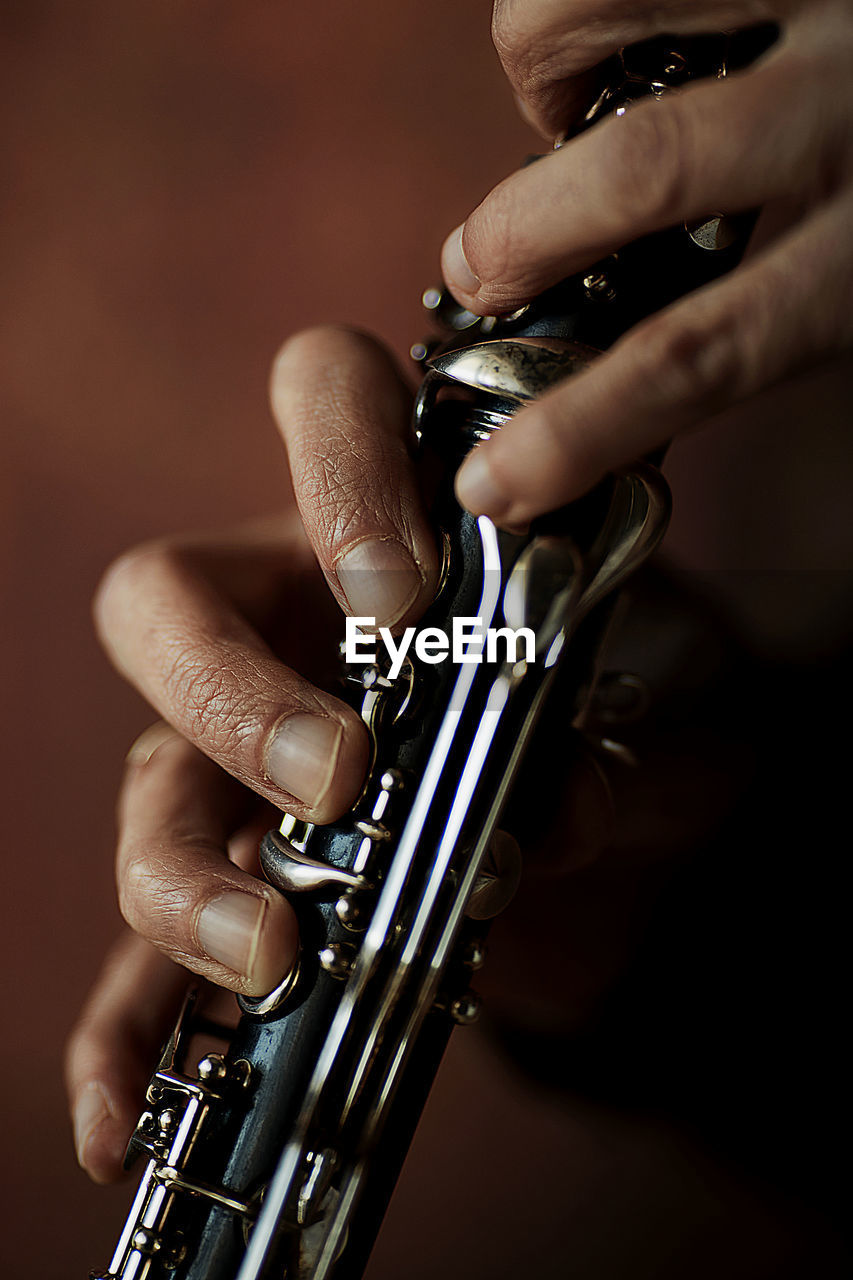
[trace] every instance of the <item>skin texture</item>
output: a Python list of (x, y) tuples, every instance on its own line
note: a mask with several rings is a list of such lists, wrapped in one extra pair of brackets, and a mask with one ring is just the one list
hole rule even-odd
[[(280, 660), (267, 640), (310, 670), (312, 636), (325, 630), (326, 583), (346, 608), (339, 565), (357, 548), (359, 570), (347, 578), (351, 595), (371, 584), (370, 554), (384, 563), (391, 543), (409, 566), (378, 574), (384, 624), (402, 625), (423, 608), (438, 574), (437, 555), (403, 439), (409, 400), (389, 359), (371, 340), (344, 330), (307, 332), (284, 346), (273, 369), (271, 399), (287, 452), (302, 520), (295, 513), (239, 531), (219, 544), (186, 541), (149, 545), (123, 556), (105, 575), (94, 604), (98, 633), (115, 664), (174, 729), (132, 749), (119, 807), (118, 885), (122, 912), (131, 926), (187, 966), (236, 990), (261, 995), (284, 975), (269, 966), (291, 927), (287, 904), (226, 862), (228, 840), (243, 823), (242, 790), (221, 783), (221, 769), (268, 801), (309, 821), (329, 822), (350, 808), (360, 790), (367, 762), (367, 735), (356, 713)], [(225, 890), (249, 892), (263, 912), (257, 926), (249, 920), (249, 904), (242, 904), (252, 936), (239, 976), (209, 962), (197, 932), (203, 908)], [(293, 757), (279, 750), (280, 730), (293, 719), (301, 725)], [(275, 617), (276, 601), (301, 599), (301, 610)], [(307, 748), (320, 733), (316, 760)]]
[[(272, 371), (269, 396), (287, 453), (297, 508), (217, 538), (160, 541), (125, 554), (106, 572), (95, 599), (95, 621), (102, 642), (117, 668), (163, 716), (130, 749), (119, 802), (116, 875), (121, 913), (140, 937), (127, 939), (109, 959), (69, 1044), (66, 1073), (80, 1161), (100, 1182), (115, 1178), (143, 1082), (128, 1075), (132, 1056), (115, 1046), (131, 1037), (147, 1062), (175, 1008), (175, 988), (186, 983), (181, 966), (233, 991), (259, 996), (272, 988), (291, 967), (298, 943), (295, 919), (287, 902), (255, 875), (258, 839), (284, 809), (310, 821), (330, 822), (352, 806), (363, 781), (368, 751), (366, 731), (355, 711), (298, 673), (328, 681), (329, 673), (316, 659), (327, 636), (327, 656), (334, 654), (341, 609), (362, 614), (370, 607), (380, 623), (397, 629), (416, 619), (431, 598), (439, 569), (438, 555), (405, 442), (411, 408), (409, 395), (390, 357), (373, 340), (353, 331), (331, 328), (303, 332), (282, 347)], [(281, 725), (294, 717), (324, 733), (319, 756), (306, 767), (305, 728), (298, 737), (295, 758), (284, 759), (274, 746)], [(143, 972), (148, 996), (143, 1026), (128, 1025), (129, 1007)], [(356, 548), (356, 568), (345, 575), (340, 566)], [(213, 907), (213, 919), (205, 929), (205, 909)]]
[[(107, 572), (95, 602), (97, 629), (114, 663), (166, 722), (132, 751), (121, 795), (117, 872), (122, 913), (140, 937), (127, 939), (109, 960), (69, 1044), (67, 1075), (80, 1161), (98, 1181), (112, 1180), (137, 1109), (137, 1063), (160, 1040), (183, 982), (177, 963), (231, 989), (260, 995), (288, 968), (298, 943), (291, 909), (254, 876), (250, 849), (266, 825), (233, 778), (266, 803), (318, 822), (344, 814), (358, 793), (368, 756), (364, 732), (354, 712), (319, 688), (311, 638), (330, 626), (326, 586), (345, 612), (372, 612), (397, 629), (418, 620), (439, 574), (437, 552), (405, 445), (410, 398), (388, 355), (359, 333), (325, 328), (291, 338), (274, 363), (270, 397), (286, 449), (298, 512), (211, 541), (162, 542), (128, 553)], [(442, 268), (459, 301), (481, 314), (513, 309), (554, 281), (647, 231), (714, 210), (766, 206), (752, 258), (732, 276), (638, 327), (590, 370), (531, 407), (472, 456), (459, 473), (458, 495), (472, 509), (513, 527), (582, 493), (607, 471), (806, 363), (849, 345), (851, 165), (850, 13), (843, 4), (595, 4), (542, 1), (496, 6), (495, 43), (524, 114), (551, 140), (584, 98), (588, 72), (618, 47), (661, 30), (698, 31), (771, 19), (783, 25), (782, 42), (754, 71), (639, 107), (499, 185), (446, 243)], [(323, 769), (289, 773), (273, 744), (280, 726), (297, 715), (326, 732)], [(230, 891), (247, 904), (225, 961), (204, 947), (203, 910)], [(298, 617), (280, 617), (274, 601), (299, 595)], [(143, 980), (150, 995), (143, 1018), (130, 995)]]
[[(335, 654), (342, 612), (371, 613), (396, 630), (417, 619), (432, 595), (440, 564), (406, 445), (411, 401), (389, 356), (371, 339), (340, 328), (304, 332), (286, 344), (274, 363), (269, 394), (287, 453), (297, 508), (216, 538), (184, 538), (146, 545), (121, 557), (105, 574), (94, 603), (97, 630), (114, 663), (164, 717), (144, 732), (129, 751), (119, 802), (116, 880), (121, 913), (134, 932), (110, 955), (69, 1044), (66, 1073), (80, 1162), (99, 1182), (115, 1179), (143, 1084), (131, 1063), (150, 1061), (172, 1016), (187, 969), (229, 990), (259, 996), (274, 987), (294, 963), (298, 942), (295, 918), (288, 903), (258, 875), (256, 851), (261, 837), (285, 809), (309, 821), (331, 822), (351, 807), (360, 789), (367, 761), (367, 734), (353, 709), (319, 688), (331, 679), (317, 654)], [(576, 838), (564, 864), (578, 865), (596, 855), (611, 822), (611, 798), (600, 769), (578, 743), (576, 785), (566, 789), (565, 807)], [(296, 715), (339, 729), (335, 756), (324, 755), (318, 793), (312, 803), (301, 759), (296, 761), (300, 795), (289, 789), (287, 770), (273, 781), (270, 744), (283, 720)], [(390, 541), (409, 550), (416, 595), (412, 597), (406, 569), (386, 568), (385, 550)], [(340, 564), (354, 546), (361, 551), (357, 571), (346, 580), (358, 604), (352, 609), (341, 585)], [(132, 996), (143, 979), (148, 999), (140, 1014)], [(378, 548), (379, 573), (370, 573), (370, 548)]]
[(512, 311), (548, 286), (645, 233), (722, 210), (732, 213), (761, 206), (763, 211), (747, 262), (731, 276), (688, 297), (632, 330), (587, 372), (544, 397), (470, 457), (460, 471), (456, 488), (463, 505), (512, 527), (579, 496), (612, 467), (630, 460), (805, 366), (849, 349), (853, 333), (849, 302), (853, 277), (853, 97), (849, 69), (853, 45), (853, 15), (848, 4), (832, 0), (648, 5), (548, 0), (503, 0), (494, 11), (495, 40), (504, 66), (528, 118), (550, 142), (564, 130), (584, 90), (586, 72), (625, 44), (667, 31), (688, 34), (773, 20), (782, 28), (778, 44), (748, 71), (635, 104), (629, 111), (565, 145), (547, 162), (518, 171), (496, 187), (447, 240), (441, 265), (457, 300), (479, 315)]

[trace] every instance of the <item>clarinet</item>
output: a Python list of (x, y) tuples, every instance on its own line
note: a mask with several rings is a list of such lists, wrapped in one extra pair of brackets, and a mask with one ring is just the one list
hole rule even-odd
[[(343, 820), (321, 828), (288, 817), (262, 841), (261, 863), (268, 880), (291, 898), (300, 922), (301, 958), (277, 988), (261, 999), (240, 997), (237, 1028), (215, 1026), (198, 1014), (191, 993), (147, 1091), (147, 1107), (130, 1142), (127, 1160), (145, 1159), (141, 1181), (109, 1268), (89, 1274), (95, 1280), (359, 1280), (452, 1028), (474, 1022), (480, 1006), (468, 983), (484, 959), (485, 921), (512, 891), (495, 868), (496, 828), (546, 700), (559, 707), (564, 725), (579, 719), (594, 686), (598, 655), (619, 588), (657, 546), (669, 517), (669, 492), (657, 468), (646, 460), (610, 476), (585, 498), (515, 534), (458, 508), (452, 478), (468, 450), (503, 426), (520, 407), (584, 368), (633, 324), (737, 264), (752, 220), (715, 214), (700, 223), (649, 236), (561, 284), (510, 316), (479, 318), (436, 289), (423, 296), (444, 335), (411, 349), (425, 372), (414, 410), (417, 448), (440, 459), (442, 476), (433, 510), (444, 556), (440, 585), (422, 626), (445, 626), (454, 618), (485, 632), (524, 634), (524, 653), (494, 644), (463, 664), (429, 662), (408, 654), (394, 675), (384, 658), (346, 666), (347, 695), (368, 727), (373, 759), (360, 800)], [(773, 41), (767, 27), (744, 33), (682, 40), (659, 38), (625, 50), (608, 67), (604, 87), (578, 128), (703, 75), (722, 76), (752, 60)], [(222, 1052), (205, 1052), (193, 1067), (191, 1047), (197, 1032), (223, 1039)]]

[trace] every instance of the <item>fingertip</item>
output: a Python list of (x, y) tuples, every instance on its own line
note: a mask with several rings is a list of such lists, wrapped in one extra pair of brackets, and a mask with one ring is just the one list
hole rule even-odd
[(360, 335), (344, 326), (321, 324), (290, 334), (280, 345), (270, 366), (268, 390), (270, 403), (275, 414), (279, 417), (287, 413), (290, 403), (289, 393), (293, 380), (305, 367), (309, 368), (319, 361), (327, 363), (335, 347), (360, 339)]
[(614, 398), (607, 377), (601, 378), (602, 365), (596, 365), (595, 394), (585, 372), (560, 383), (517, 414), (501, 431), (469, 453), (456, 477), (456, 497), (471, 514), (489, 516), (500, 528), (513, 532), (524, 530), (534, 518), (573, 502), (591, 490), (612, 466), (619, 465), (625, 455), (611, 446), (602, 424)]
[(300, 711), (284, 715), (272, 729), (265, 752), (265, 772), (272, 783), (281, 790), (293, 796), (310, 810), (310, 820), (322, 823), (334, 820), (350, 807), (359, 794), (367, 768), (369, 752), (366, 731), (353, 714), (352, 720)]
[(361, 718), (353, 711), (344, 723), (343, 734), (343, 748), (339, 756), (330, 788), (325, 797), (325, 805), (317, 810), (317, 821), (322, 823), (334, 820), (350, 810), (360, 795), (370, 763), (370, 746), (367, 730)]
[(394, 627), (408, 615), (423, 591), (427, 577), (408, 549), (396, 539), (387, 537), (369, 537), (346, 549), (335, 564), (335, 573), (351, 615), (374, 617), (377, 626)]
[(456, 476), (455, 491), (459, 503), (474, 515), (485, 515), (498, 522), (509, 510), (510, 502), (496, 478), (489, 451), (490, 446), (481, 446), (474, 449), (463, 463)]
[(122, 1172), (123, 1159), (132, 1123), (113, 1114), (103, 1085), (97, 1081), (90, 1081), (81, 1088), (76, 1098), (73, 1113), (74, 1141), (79, 1164), (92, 1180), (102, 1185), (116, 1181)]
[(261, 997), (276, 988), (293, 969), (299, 955), (299, 938), (296, 917), (290, 905), (282, 895), (270, 894), (266, 912), (244, 986), (245, 994), (254, 997)]
[(90, 1137), (84, 1156), (80, 1161), (81, 1166), (96, 1184), (107, 1185), (117, 1182), (124, 1172), (124, 1159), (132, 1126), (128, 1127), (118, 1119), (109, 1116)]
[(345, 708), (346, 715), (342, 717), (340, 744), (326, 790), (310, 809), (310, 820), (322, 824), (335, 821), (352, 808), (361, 793), (370, 761), (370, 745), (366, 727), (358, 715), (349, 708)]
[(298, 925), (294, 911), (284, 897), (269, 887), (258, 885), (258, 893), (230, 887), (216, 894), (202, 905), (195, 922), (194, 937), (201, 959), (222, 967), (223, 972), (213, 972), (208, 963), (203, 966), (206, 975), (229, 990), (251, 996), (264, 995), (278, 985), (295, 963), (299, 948)]

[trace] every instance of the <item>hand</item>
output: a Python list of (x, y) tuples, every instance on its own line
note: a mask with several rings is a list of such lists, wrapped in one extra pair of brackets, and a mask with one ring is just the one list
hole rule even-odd
[(323, 678), (324, 637), (331, 668), (342, 628), (328, 588), (345, 611), (376, 616), (380, 625), (405, 626), (418, 617), (434, 593), (439, 558), (408, 451), (411, 398), (390, 357), (362, 335), (331, 328), (302, 334), (285, 345), (272, 372), (272, 404), (288, 454), (297, 510), (220, 537), (153, 543), (125, 555), (108, 571), (94, 605), (98, 630), (116, 666), (164, 717), (130, 751), (119, 806), (117, 877), (121, 913), (141, 938), (128, 941), (109, 960), (69, 1045), (67, 1075), (80, 1160), (99, 1181), (116, 1177), (123, 1148), (142, 1099), (138, 1063), (162, 1036), (186, 977), (173, 961), (233, 991), (260, 996), (275, 986), (292, 965), (297, 946), (296, 918), (283, 896), (254, 875), (258, 839), (284, 809), (307, 821), (331, 822), (352, 806), (361, 788), (368, 760), (367, 732), (355, 711), (303, 677)]
[(293, 920), (282, 898), (227, 857), (230, 843), (249, 819), (243, 784), (272, 805), (311, 822), (329, 822), (351, 807), (362, 785), (368, 754), (366, 731), (355, 711), (296, 672), (293, 666), (317, 679), (324, 635), (329, 656), (335, 652), (335, 623), (328, 606), (327, 583), (342, 606), (356, 613), (374, 612), (385, 625), (408, 622), (430, 598), (437, 571), (437, 554), (406, 447), (410, 407), (406, 390), (386, 355), (366, 339), (340, 330), (305, 334), (286, 345), (273, 372), (272, 403), (285, 442), (301, 521), (296, 510), (221, 538), (154, 544), (124, 555), (107, 573), (95, 603), (100, 637), (118, 669), (138, 688), (170, 726), (136, 746), (130, 756), (119, 809), (118, 880), (121, 909), (131, 926), (181, 964), (234, 990), (257, 995), (273, 987), (294, 955)]
[[(108, 572), (97, 599), (98, 626), (115, 662), (165, 718), (139, 738), (130, 753), (119, 808), (117, 875), (122, 913), (140, 936), (128, 936), (110, 955), (69, 1044), (66, 1072), (80, 1162), (99, 1182), (115, 1178), (156, 1052), (174, 1018), (186, 980), (185, 967), (231, 990), (259, 996), (274, 986), (292, 965), (297, 943), (296, 919), (283, 896), (255, 876), (257, 842), (283, 807), (306, 820), (331, 821), (351, 806), (361, 788), (368, 748), (357, 714), (278, 660), (277, 652), (317, 680), (323, 636), (332, 655), (342, 627), (327, 586), (344, 609), (394, 626), (413, 622), (432, 595), (438, 572), (436, 551), (406, 447), (410, 400), (388, 357), (364, 337), (334, 330), (306, 333), (288, 343), (273, 372), (272, 394), (305, 530), (294, 512), (222, 537), (156, 544), (128, 554)], [(719, 809), (723, 789), (712, 765), (721, 754), (716, 739), (689, 714), (693, 741), (654, 747), (660, 790), (650, 789), (647, 773), (623, 812), (627, 833), (607, 846), (610, 870), (572, 894), (574, 906), (587, 920), (599, 912), (592, 957), (583, 953), (571, 973), (555, 964), (553, 991), (537, 978), (538, 998), (548, 1018), (581, 1018), (622, 963), (634, 932), (625, 919), (644, 910), (643, 869), (681, 854)], [(545, 754), (571, 771), (567, 780), (548, 774), (554, 842), (544, 830), (533, 860), (552, 883), (594, 859), (608, 841), (613, 817), (607, 781), (556, 710), (556, 735)], [(528, 926), (542, 915), (541, 878), (502, 931), (507, 945), (494, 956), (493, 973), (505, 986), (504, 1009), (540, 962)], [(521, 806), (527, 854), (535, 842), (528, 810), (542, 811), (530, 779)], [(613, 913), (612, 869), (629, 869), (631, 891)], [(566, 925), (564, 894), (546, 890), (544, 898), (558, 909), (558, 920), (547, 936), (562, 940)], [(291, 718), (300, 722), (295, 756), (281, 746), (281, 730)], [(391, 568), (390, 545), (408, 549), (412, 567)], [(663, 838), (654, 818), (668, 814)]]
[(494, 42), (527, 118), (551, 141), (567, 127), (587, 91), (587, 73), (619, 48), (663, 32), (691, 35), (775, 19), (782, 28), (778, 43), (754, 67), (723, 80), (704, 82), (632, 106), (622, 118), (610, 117), (539, 163), (517, 172), (495, 188), (444, 245), (443, 276), (461, 304), (479, 314), (510, 312), (559, 280), (647, 233), (718, 212), (763, 208), (748, 260), (725, 280), (702, 289), (634, 328), (587, 371), (553, 390), (474, 452), (459, 472), (456, 493), (469, 510), (513, 527), (579, 496), (612, 468), (647, 452), (700, 421), (814, 361), (849, 348), (853, 334), (853, 77), (853, 11), (846, 0), (707, 0), (627, 4), (620, 0), (496, 0)]
[[(295, 916), (285, 898), (257, 876), (257, 843), (283, 809), (309, 821), (330, 822), (350, 808), (360, 791), (367, 762), (367, 733), (353, 709), (321, 690), (323, 640), (333, 658), (343, 627), (328, 588), (346, 612), (376, 616), (380, 624), (398, 628), (415, 621), (433, 595), (439, 569), (437, 550), (408, 454), (411, 399), (389, 357), (369, 339), (335, 328), (305, 333), (287, 343), (272, 372), (272, 404), (288, 453), (297, 509), (221, 536), (158, 542), (130, 552), (108, 570), (95, 602), (97, 626), (114, 663), (163, 716), (131, 747), (120, 798), (116, 872), (121, 911), (138, 936), (128, 934), (110, 954), (68, 1044), (66, 1075), (80, 1163), (100, 1182), (115, 1179), (157, 1050), (176, 1014), (189, 970), (233, 991), (259, 996), (272, 989), (291, 967), (298, 943)], [(580, 759), (562, 798), (561, 823), (575, 835), (561, 868), (589, 860), (604, 840), (611, 814), (610, 800), (597, 768)]]

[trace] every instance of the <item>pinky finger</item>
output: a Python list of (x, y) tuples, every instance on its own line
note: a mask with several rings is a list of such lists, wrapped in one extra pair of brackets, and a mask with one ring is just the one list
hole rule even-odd
[(125, 1148), (140, 1112), (153, 1062), (175, 1019), (189, 981), (187, 973), (142, 939), (128, 932), (111, 950), (68, 1041), (65, 1060), (65, 1074), (78, 1161), (95, 1182), (112, 1182), (120, 1176)]
[(637, 326), (585, 371), (523, 410), (500, 432), (474, 450), (457, 474), (458, 500), (475, 514), (483, 514), (508, 527), (519, 526), (584, 494), (610, 470), (642, 456), (684, 430), (823, 357), (838, 353), (853, 340), (853, 317), (848, 304), (853, 278), (853, 263), (845, 252), (852, 202), (847, 195), (822, 208), (809, 221), (739, 268), (733, 275), (690, 296)]

